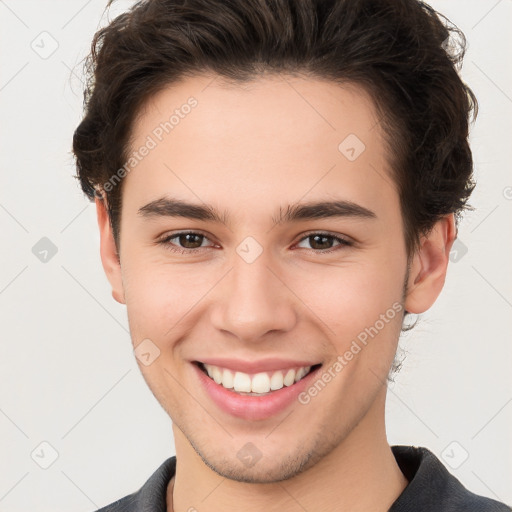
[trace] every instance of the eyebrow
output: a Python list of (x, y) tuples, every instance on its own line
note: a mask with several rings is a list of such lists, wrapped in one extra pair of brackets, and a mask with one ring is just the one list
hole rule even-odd
[[(280, 207), (278, 217), (272, 217), (273, 225), (309, 220), (319, 219), (347, 217), (367, 219), (374, 219), (378, 216), (372, 211), (351, 201), (343, 200), (335, 200), (293, 204), (288, 206), (284, 209)], [(220, 213), (213, 206), (205, 204), (195, 204), (169, 197), (163, 197), (147, 204), (138, 210), (138, 214), (146, 218), (159, 217), (177, 217), (205, 221), (228, 224), (230, 217), (227, 211)]]

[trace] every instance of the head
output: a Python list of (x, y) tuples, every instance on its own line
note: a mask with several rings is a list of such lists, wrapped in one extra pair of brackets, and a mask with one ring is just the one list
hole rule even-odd
[[(415, 0), (301, 1), (280, 0), (252, 2), (153, 0), (140, 2), (95, 34), (89, 59), (84, 118), (74, 134), (73, 145), (81, 188), (97, 204), (103, 264), (116, 300), (126, 304), (133, 346), (148, 342), (159, 356), (141, 370), (152, 392), (205, 463), (223, 475), (251, 482), (284, 479), (314, 464), (355, 431), (355, 427), (374, 410), (382, 412), (386, 378), (393, 364), (405, 314), (424, 312), (434, 303), (444, 284), (449, 253), (459, 219), (474, 186), (468, 136), (469, 116), (476, 111), (476, 100), (456, 71), (464, 52), (464, 36), (428, 6)], [(279, 414), (268, 418), (236, 418), (207, 401), (196, 386), (198, 361), (229, 357), (244, 360), (292, 359), (321, 365), (318, 375), (330, 371), (332, 377), (321, 393), (305, 391), (287, 422)], [(238, 467), (237, 451), (249, 440), (267, 457), (253, 467)]]

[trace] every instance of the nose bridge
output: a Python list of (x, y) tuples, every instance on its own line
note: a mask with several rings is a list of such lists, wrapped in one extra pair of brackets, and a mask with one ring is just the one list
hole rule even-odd
[(232, 275), (232, 287), (233, 292), (239, 295), (241, 294), (240, 299), (244, 298), (250, 300), (258, 300), (262, 297), (266, 297), (268, 304), (277, 291), (274, 281), (276, 280), (275, 271), (271, 272), (270, 267), (272, 263), (267, 255), (267, 251), (257, 257), (254, 261), (248, 260), (238, 254), (234, 259)]
[(249, 240), (248, 246), (241, 244), (233, 258), (232, 270), (226, 278), (213, 315), (213, 322), (216, 328), (230, 332), (245, 341), (257, 340), (263, 337), (268, 331), (287, 330), (291, 328), (295, 320), (295, 314), (290, 295), (279, 276), (279, 272), (272, 263), (268, 251), (262, 251), (256, 255), (254, 247)]

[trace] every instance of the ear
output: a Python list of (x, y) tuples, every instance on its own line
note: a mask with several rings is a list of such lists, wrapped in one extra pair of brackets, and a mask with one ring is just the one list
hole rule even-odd
[(124, 293), (122, 278), (120, 261), (115, 244), (109, 217), (105, 204), (104, 199), (95, 197), (98, 224), (100, 232), (100, 252), (103, 268), (108, 279), (112, 287), (112, 295), (115, 300), (121, 304), (125, 304)]
[(456, 237), (456, 231), (454, 215), (450, 214), (439, 220), (428, 235), (422, 237), (420, 247), (414, 255), (411, 263), (405, 303), (406, 311), (416, 314), (422, 313), (429, 309), (434, 303), (444, 286), (451, 247)]

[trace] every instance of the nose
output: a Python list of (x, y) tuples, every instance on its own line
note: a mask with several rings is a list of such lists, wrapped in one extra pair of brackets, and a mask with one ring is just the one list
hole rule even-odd
[(229, 333), (245, 343), (252, 343), (268, 339), (268, 335), (287, 332), (293, 328), (297, 321), (297, 309), (299, 301), (294, 295), (289, 284), (276, 268), (264, 253), (254, 261), (249, 263), (237, 255), (234, 259), (233, 267), (216, 289), (216, 295), (211, 315), (211, 319), (213, 326), (224, 334)]

